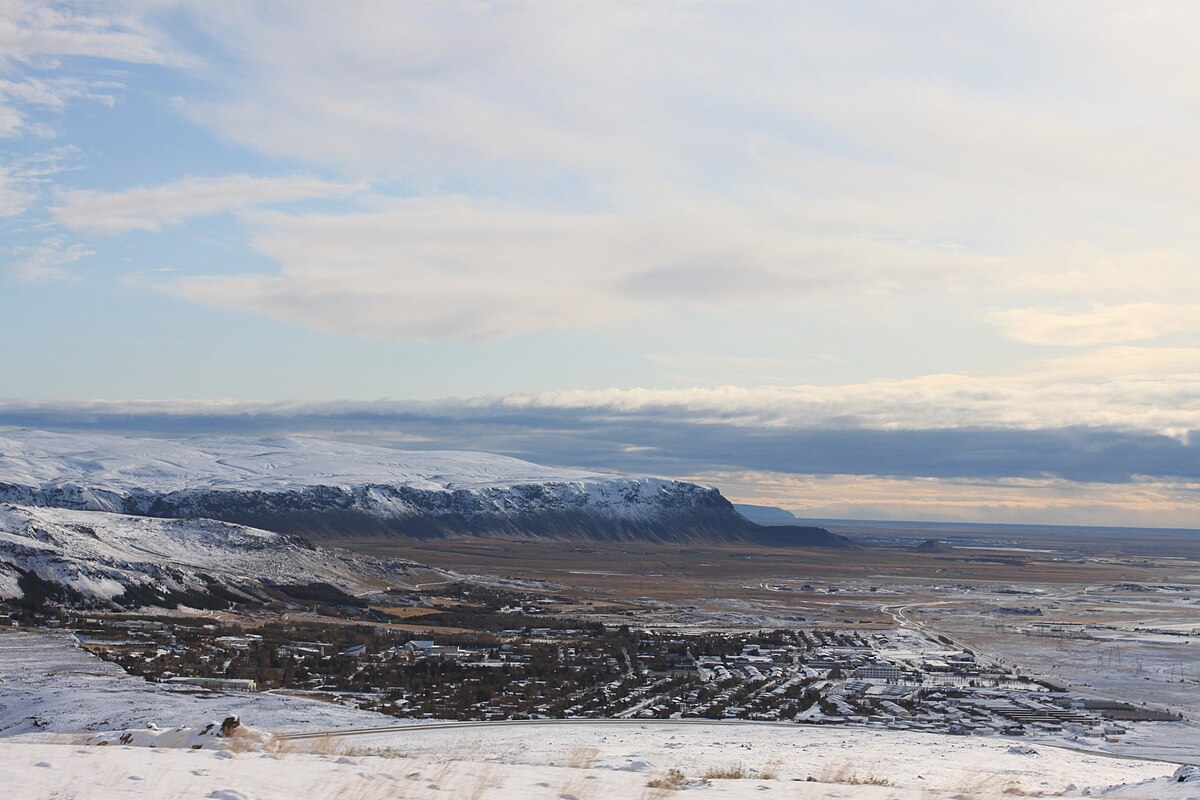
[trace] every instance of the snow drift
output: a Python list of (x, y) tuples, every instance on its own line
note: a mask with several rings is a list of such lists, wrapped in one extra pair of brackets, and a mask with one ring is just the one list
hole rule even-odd
[(223, 750), (262, 750), (270, 744), (271, 734), (243, 725), (237, 715), (229, 715), (219, 722), (211, 721), (204, 725), (182, 726), (166, 729), (160, 728), (156, 723), (148, 723), (145, 727), (120, 731), (105, 732), (88, 736), (84, 741), (85, 745), (100, 746), (116, 745), (134, 747)]

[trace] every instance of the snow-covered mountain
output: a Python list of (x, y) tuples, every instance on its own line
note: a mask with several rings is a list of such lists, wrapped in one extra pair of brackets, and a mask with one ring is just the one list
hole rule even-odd
[[(140, 516), (220, 519), (272, 530), (322, 537), (389, 535), (430, 537), (456, 534), (675, 541), (736, 541), (753, 537), (758, 528), (739, 514), (717, 489), (683, 481), (544, 467), (517, 459), (484, 453), (407, 451), (306, 438), (263, 438), (197, 437), (178, 440), (19, 431), (0, 434), (0, 501), (30, 506), (107, 511)], [(845, 541), (818, 529), (796, 529), (797, 543), (840, 545)]]
[(85, 486), (112, 493), (169, 493), (187, 490), (285, 491), (303, 487), (348, 486), (373, 484), (402, 485), (420, 490), (443, 491), (554, 482), (606, 481), (620, 476), (586, 471), (548, 468), (518, 459), (484, 453), (451, 451), (410, 451), (310, 438), (248, 438), (208, 436), (179, 439), (143, 438), (21, 430), (0, 433), (0, 480), (31, 486)]
[[(289, 586), (328, 583), (348, 593), (446, 578), (446, 574), (420, 565), (396, 561), (386, 562), (336, 549), (318, 548), (301, 537), (253, 529), (238, 524), (202, 519), (163, 519), (128, 516), (106, 512), (24, 507), (4, 503), (0, 507), (0, 599), (20, 598), (32, 590), (67, 595), (53, 598), (77, 602), (115, 602), (127, 604), (210, 603), (214, 600), (254, 598), (264, 586)], [(37, 576), (31, 588), (29, 575)]]

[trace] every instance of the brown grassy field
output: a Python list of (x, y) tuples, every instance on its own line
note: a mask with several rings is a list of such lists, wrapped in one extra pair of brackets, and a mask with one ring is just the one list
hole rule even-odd
[[(923, 587), (945, 583), (1070, 585), (1104, 582), (1161, 580), (1168, 568), (1150, 561), (1101, 563), (1094, 560), (1056, 560), (1050, 555), (975, 550), (933, 554), (898, 548), (866, 547), (848, 550), (730, 546), (693, 546), (616, 543), (521, 541), (464, 538), (429, 541), (393, 539), (339, 540), (338, 545), (380, 557), (404, 558), (464, 573), (516, 579), (550, 581), (575, 598), (611, 602), (640, 598), (681, 605), (709, 598), (778, 602), (785, 594), (789, 608), (831, 604), (830, 586), (837, 587), (839, 603), (877, 606), (879, 597), (871, 596), (870, 587), (908, 587), (912, 596), (921, 596)], [(817, 591), (803, 590), (808, 583)]]

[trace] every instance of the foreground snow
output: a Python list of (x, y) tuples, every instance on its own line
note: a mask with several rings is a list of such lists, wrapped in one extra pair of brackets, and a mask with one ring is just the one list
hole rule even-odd
[(82, 743), (92, 746), (126, 746), (156, 748), (226, 750), (230, 751), (265, 750), (272, 744), (272, 734), (243, 726), (237, 716), (230, 716), (219, 722), (213, 720), (202, 726), (194, 727), (186, 726), (164, 729), (154, 723), (142, 728), (105, 732), (87, 737)]
[(815, 780), (865, 785), (886, 782), (891, 786), (947, 796), (962, 792), (972, 795), (1031, 793), (1058, 794), (1074, 788), (1101, 788), (1161, 778), (1172, 773), (1177, 765), (1148, 761), (1119, 759), (1005, 738), (965, 738), (925, 733), (732, 722), (722, 723), (557, 723), (550, 721), (535, 725), (449, 726), (399, 733), (334, 738), (321, 745), (327, 749), (369, 753), (404, 753), (408, 756), (473, 761), (478, 760), (533, 767), (589, 766), (598, 770), (641, 773), (650, 780), (678, 769), (687, 779), (722, 773), (742, 773), (742, 783), (789, 784)]
[(183, 721), (220, 720), (233, 713), (253, 727), (273, 731), (312, 728), (362, 727), (388, 723), (391, 717), (317, 701), (258, 693), (188, 692), (139, 679), (77, 647), (63, 634), (0, 631), (0, 737), (33, 733), (67, 733), (145, 728), (148, 722), (171, 727)]
[[(193, 749), (194, 737), (177, 731), (138, 740), (130, 747), (111, 741), (105, 747), (70, 741), (0, 740), (0, 786), (21, 786), (23, 798), (210, 798), (214, 800), (437, 799), (505, 800), (698, 797), (737, 800), (762, 797), (927, 800), (935, 798), (986, 800), (1024, 796), (1065, 795), (1159, 800), (1200, 798), (1200, 783), (1164, 764), (1102, 759), (1046, 748), (1018, 753), (977, 742), (953, 743), (932, 735), (802, 731), (790, 736), (777, 728), (720, 725), (647, 727), (629, 723), (620, 729), (572, 727), (568, 735), (552, 725), (539, 726), (516, 738), (465, 730), (431, 738), (432, 730), (410, 736), (404, 748), (372, 754), (336, 750), (333, 741), (304, 742), (305, 750), (287, 750), (269, 744)], [(172, 736), (184, 746), (166, 747)]]

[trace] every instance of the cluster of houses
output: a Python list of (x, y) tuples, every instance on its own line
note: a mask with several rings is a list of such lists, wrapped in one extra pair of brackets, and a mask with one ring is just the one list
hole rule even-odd
[[(78, 632), (119, 654), (122, 663), (185, 691), (253, 691), (269, 686), (311, 692), (403, 717), (490, 719), (542, 717), (731, 718), (908, 729), (958, 734), (1061, 734), (1116, 738), (1125, 733), (1121, 721), (1174, 718), (1169, 714), (1069, 692), (1015, 675), (968, 652), (903, 630), (865, 634), (831, 631), (673, 635), (627, 632), (616, 638), (567, 628), (512, 631), (476, 642), (460, 636), (453, 641), (373, 638), (362, 642), (264, 639), (262, 634), (238, 631), (224, 635), (215, 625), (189, 634), (185, 645), (164, 622), (124, 619), (116, 632)], [(257, 660), (273, 665), (251, 678), (235, 666)], [(181, 665), (178, 655), (186, 650), (193, 662)]]

